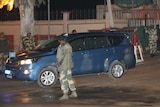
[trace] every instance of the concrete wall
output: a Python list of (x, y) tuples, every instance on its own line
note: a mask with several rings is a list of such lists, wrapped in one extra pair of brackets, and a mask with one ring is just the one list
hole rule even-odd
[[(50, 22), (46, 21), (36, 21), (35, 24), (34, 35), (48, 35), (48, 32), (50, 32), (50, 35), (58, 35), (64, 33), (71, 33), (73, 29), (76, 29), (78, 33), (79, 32), (88, 32), (88, 30), (98, 30), (105, 29), (109, 28), (109, 17), (107, 17), (107, 11), (106, 13), (106, 17), (105, 19), (101, 19), (81, 20), (69, 20), (69, 12), (63, 12), (63, 20), (51, 20)], [(0, 32), (4, 32), (6, 36), (7, 35), (13, 35), (14, 37), (14, 50), (17, 51), (18, 51), (19, 47), (20, 39), (21, 38), (20, 33), (20, 21), (2, 21), (4, 22), (0, 22)], [(127, 26), (127, 25), (126, 21), (118, 21), (116, 25), (115, 23), (115, 27), (121, 28), (122, 27)], [(50, 27), (47, 26), (50, 25)], [(50, 30), (48, 29), (49, 27), (50, 29)]]

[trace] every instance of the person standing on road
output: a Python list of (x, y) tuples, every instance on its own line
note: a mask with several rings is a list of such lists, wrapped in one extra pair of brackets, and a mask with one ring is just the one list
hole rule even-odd
[[(63, 96), (58, 100), (65, 100), (69, 99), (69, 96), (70, 98), (74, 98), (78, 97), (76, 92), (76, 88), (72, 78), (72, 73), (71, 69), (73, 68), (72, 53), (72, 49), (71, 45), (67, 42), (66, 41), (66, 37), (65, 35), (61, 35), (58, 37), (58, 41), (60, 44), (57, 51), (57, 67), (59, 72), (60, 78), (59, 76), (61, 87), (62, 92), (63, 90)], [(69, 88), (72, 92), (70, 96), (69, 95), (68, 97), (69, 90)]]
[(4, 37), (4, 33), (2, 31), (0, 34), (0, 72), (2, 72), (4, 70), (5, 66), (5, 61), (7, 60), (9, 53), (9, 49), (10, 51), (9, 46), (8, 40)]
[(149, 34), (149, 43), (150, 55), (151, 57), (155, 56), (155, 55), (157, 51), (157, 41), (158, 39), (157, 34), (157, 30), (156, 27), (155, 29), (153, 25), (152, 28), (148, 29), (145, 28), (145, 32)]

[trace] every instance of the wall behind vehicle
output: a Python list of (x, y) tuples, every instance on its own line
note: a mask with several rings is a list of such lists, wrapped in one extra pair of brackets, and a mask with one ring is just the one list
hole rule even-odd
[[(109, 28), (109, 16), (107, 11), (106, 14), (106, 18), (104, 19), (92, 19), (74, 20), (69, 20), (69, 16), (70, 12), (65, 12), (67, 11), (63, 12), (63, 20), (51, 20), (49, 25), (48, 25), (48, 21), (35, 21), (35, 24), (34, 35), (48, 35), (48, 29), (50, 25), (50, 35), (58, 35), (64, 33), (71, 33), (73, 29), (77, 30), (77, 32), (87, 32), (92, 29), (100, 29), (98, 30)], [(4, 35), (13, 35), (14, 37), (14, 42), (13, 47), (14, 45), (14, 51), (18, 51), (19, 49), (19, 42), (21, 37), (20, 32), (20, 21), (1, 21), (0, 24), (0, 30), (6, 34)], [(120, 27), (127, 26), (127, 21), (123, 21), (119, 21), (123, 23), (119, 23), (115, 24), (116, 27)]]

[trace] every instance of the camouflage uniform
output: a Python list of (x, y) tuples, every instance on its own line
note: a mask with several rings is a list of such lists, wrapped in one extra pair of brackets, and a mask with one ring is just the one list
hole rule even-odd
[(76, 89), (74, 83), (72, 79), (72, 73), (71, 69), (73, 68), (72, 55), (72, 48), (69, 43), (65, 43), (67, 42), (64, 43), (60, 45), (59, 45), (57, 53), (57, 64), (58, 70), (60, 73), (60, 78), (61, 90), (62, 90), (64, 94), (68, 94), (70, 88), (71, 91), (75, 91)]
[(21, 44), (20, 48), (21, 46), (21, 51), (30, 51), (34, 49), (35, 47), (35, 41), (33, 37), (23, 36), (25, 37), (22, 37)]
[(8, 57), (8, 53), (0, 53), (0, 72), (2, 72), (5, 68), (5, 63)]
[(8, 39), (2, 38), (0, 40), (0, 72), (2, 72), (4, 70), (5, 66), (5, 61), (7, 60), (9, 52), (9, 44), (7, 40)]
[(153, 56), (154, 56), (157, 50), (157, 39), (158, 41), (157, 33), (157, 29), (146, 29), (145, 32), (149, 34), (149, 43), (150, 55)]

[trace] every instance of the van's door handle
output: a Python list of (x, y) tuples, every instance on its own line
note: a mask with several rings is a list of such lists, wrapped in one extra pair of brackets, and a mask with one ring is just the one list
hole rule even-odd
[(85, 53), (80, 53), (83, 55)]

